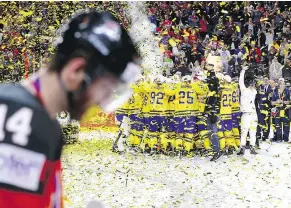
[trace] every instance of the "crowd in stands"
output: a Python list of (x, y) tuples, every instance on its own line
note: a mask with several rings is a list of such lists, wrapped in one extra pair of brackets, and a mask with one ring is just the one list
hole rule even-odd
[(75, 12), (86, 9), (93, 9), (109, 11), (120, 20), (121, 24), (128, 26), (129, 24), (125, 17), (125, 10), (127, 3), (93, 1), (89, 2), (75, 1), (60, 2), (56, 1), (28, 2), (24, 2), (20, 1), (16, 2), (10, 1), (0, 2), (0, 81), (17, 82), (41, 68), (43, 65), (54, 52), (53, 42), (59, 33), (59, 29), (63, 22), (68, 20)]
[[(149, 20), (161, 51), (164, 55), (163, 61), (166, 68), (165, 73), (172, 74), (179, 70), (183, 75), (191, 74), (195, 76), (204, 67), (207, 54), (217, 55), (221, 57), (223, 71), (233, 77), (238, 75), (242, 62), (249, 62), (256, 74), (266, 76), (270, 79), (291, 78), (291, 64), (290, 60), (291, 56), (290, 38), (291, 12), (289, 2), (239, 2), (235, 1), (231, 2), (188, 2), (172, 1), (156, 2), (146, 2)], [(0, 2), (0, 54), (0, 80), (17, 81), (37, 70), (43, 65), (53, 52), (53, 40), (58, 34), (57, 30), (64, 21), (77, 11), (88, 8), (111, 11), (124, 26), (129, 27), (126, 9), (130, 4), (118, 2), (80, 2)]]
[(256, 75), (263, 75), (276, 80), (283, 77), (290, 78), (290, 59), (291, 55), (290, 22), (291, 14), (288, 2), (152, 2), (148, 7), (149, 18), (153, 26), (153, 31), (159, 40), (159, 45), (161, 50), (164, 54), (164, 63), (172, 68), (172, 73), (179, 71), (184, 75), (191, 74), (194, 76), (204, 67), (207, 54), (217, 55), (221, 57), (223, 71), (233, 77), (238, 75), (242, 62), (246, 62), (251, 65)]

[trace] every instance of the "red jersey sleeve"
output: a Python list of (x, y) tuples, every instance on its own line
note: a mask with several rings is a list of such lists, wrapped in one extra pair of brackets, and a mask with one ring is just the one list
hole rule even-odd
[[(53, 163), (47, 162), (44, 165), (43, 173), (40, 180), (45, 180), (43, 193), (32, 193), (24, 191), (19, 191), (0, 188), (0, 207), (3, 208), (59, 208), (63, 208), (62, 184), (61, 183), (61, 161), (57, 161)], [(44, 170), (50, 168), (52, 169), (48, 172)]]

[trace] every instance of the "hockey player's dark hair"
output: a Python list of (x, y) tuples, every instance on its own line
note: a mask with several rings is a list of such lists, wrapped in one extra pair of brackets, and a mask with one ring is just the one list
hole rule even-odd
[(48, 66), (48, 70), (51, 72), (60, 72), (65, 65), (71, 60), (78, 57), (84, 58), (86, 61), (86, 62), (90, 59), (90, 55), (92, 54), (88, 54), (87, 51), (79, 49), (77, 50), (71, 54), (71, 56), (67, 58), (67, 60), (65, 63), (64, 60), (63, 55), (56, 52), (51, 58), (51, 60)]
[(251, 86), (256, 87), (256, 80), (252, 78), (247, 77), (244, 79), (244, 83), (247, 88)]

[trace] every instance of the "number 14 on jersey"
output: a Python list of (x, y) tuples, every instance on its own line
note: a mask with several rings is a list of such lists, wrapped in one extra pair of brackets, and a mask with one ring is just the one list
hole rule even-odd
[(31, 128), (31, 122), (33, 114), (33, 112), (30, 108), (24, 107), (20, 108), (9, 117), (7, 118), (8, 109), (8, 105), (4, 104), (0, 104), (0, 142), (4, 140), (7, 132), (11, 132), (12, 134), (12, 142), (18, 145), (22, 146), (26, 146), (28, 143), (28, 139), (32, 129)]

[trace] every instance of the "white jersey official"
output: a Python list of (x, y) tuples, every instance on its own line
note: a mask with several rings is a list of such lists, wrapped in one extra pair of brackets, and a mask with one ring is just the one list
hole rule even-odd
[(244, 82), (245, 70), (242, 70), (240, 75), (239, 82), (240, 89), (241, 93), (241, 99), (240, 108), (242, 113), (256, 113), (255, 100), (257, 92), (255, 88), (248, 87), (248, 89), (245, 85)]
[(241, 110), (242, 114), (241, 121), (241, 147), (244, 148), (246, 144), (247, 133), (248, 134), (249, 132), (250, 138), (250, 144), (251, 146), (255, 146), (256, 140), (256, 132), (258, 121), (255, 104), (255, 100), (257, 92), (255, 88), (251, 86), (250, 87), (246, 87), (244, 82), (245, 70), (244, 68), (241, 72), (239, 79), (239, 84), (241, 92)]

